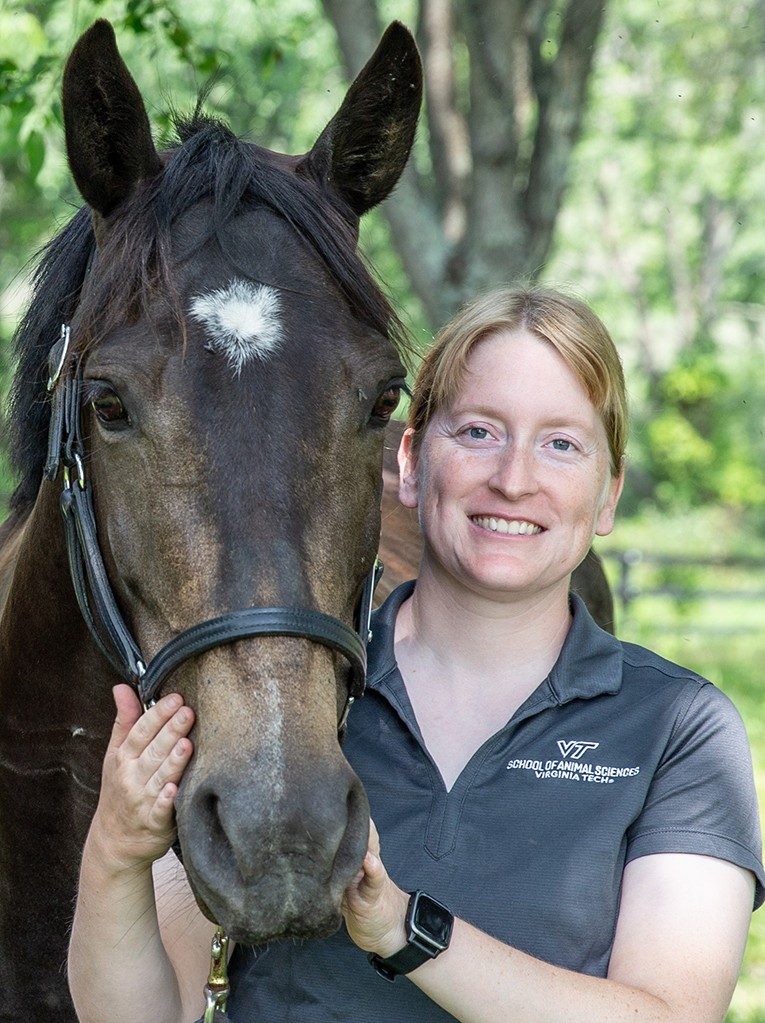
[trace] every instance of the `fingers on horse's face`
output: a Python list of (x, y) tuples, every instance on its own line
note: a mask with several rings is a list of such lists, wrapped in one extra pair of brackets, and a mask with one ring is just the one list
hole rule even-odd
[[(242, 144), (223, 126), (201, 121), (185, 125), (177, 150), (157, 155), (140, 93), (117, 51), (112, 27), (98, 21), (78, 42), (67, 66), (63, 91), (67, 149), (76, 184), (92, 209), (98, 253), (71, 328), (78, 344), (89, 343), (83, 363), (89, 477), (93, 483), (100, 540), (113, 587), (147, 656), (194, 623), (249, 606), (312, 607), (351, 624), (363, 579), (372, 567), (379, 531), (380, 464), (383, 430), (404, 373), (394, 342), (395, 317), (354, 250), (359, 216), (387, 196), (400, 175), (411, 147), (422, 92), (419, 59), (409, 32), (393, 25), (309, 155), (294, 159)], [(193, 755), (177, 799), (178, 826), (189, 875), (202, 901), (238, 941), (326, 933), (338, 925), (341, 893), (362, 862), (367, 840), (367, 798), (338, 747), (337, 724), (349, 680), (343, 657), (304, 638), (268, 637), (217, 648), (185, 662), (170, 683), (197, 710)], [(235, 210), (225, 205), (237, 187), (242, 198)]]

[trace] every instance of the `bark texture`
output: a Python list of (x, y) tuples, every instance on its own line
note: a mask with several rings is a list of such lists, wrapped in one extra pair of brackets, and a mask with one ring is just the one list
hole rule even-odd
[[(580, 133), (590, 73), (605, 10), (605, 0), (419, 0), (416, 34), (424, 64), (426, 91), (424, 124), (430, 167), (425, 168), (412, 159), (385, 211), (394, 245), (414, 291), (435, 327), (477, 291), (520, 279), (532, 280), (541, 272), (551, 247), (556, 222), (565, 193), (571, 156)], [(349, 78), (355, 75), (373, 50), (384, 27), (376, 0), (322, 0), (324, 9), (336, 30), (340, 50)]]

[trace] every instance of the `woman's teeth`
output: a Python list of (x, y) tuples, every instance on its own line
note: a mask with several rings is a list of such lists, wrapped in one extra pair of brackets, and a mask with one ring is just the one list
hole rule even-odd
[(542, 527), (530, 522), (523, 520), (508, 520), (500, 518), (473, 516), (471, 521), (483, 528), (487, 529), (494, 532), (515, 535), (533, 535), (542, 532)]

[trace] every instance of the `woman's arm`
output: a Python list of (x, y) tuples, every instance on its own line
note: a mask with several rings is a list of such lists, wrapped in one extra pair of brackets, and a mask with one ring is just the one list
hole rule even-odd
[[(463, 921), (456, 920), (450, 947), (441, 956), (410, 973), (408, 979), (462, 1023), (717, 1023), (722, 1023), (740, 968), (753, 902), (753, 877), (747, 870), (713, 857), (685, 854), (659, 854), (636, 859), (625, 868), (620, 912), (607, 980), (557, 968), (500, 942)], [(364, 874), (346, 892), (344, 907), (349, 934), (359, 946), (387, 958), (404, 946), (404, 915), (408, 898), (390, 880), (374, 850), (364, 861)]]
[[(198, 1017), (203, 1008), (202, 988), (206, 975), (212, 926), (197, 912), (184, 921), (184, 929), (190, 931), (171, 959), (166, 951), (157, 916), (151, 863), (164, 855), (174, 838), (173, 805), (178, 782), (193, 750), (187, 736), (193, 724), (193, 713), (176, 694), (165, 697), (144, 715), (136, 697), (126, 685), (114, 688), (118, 714), (105, 758), (100, 799), (84, 849), (78, 896), (69, 951), (69, 986), (81, 1023), (144, 1023), (161, 1015), (164, 1023), (186, 1023)], [(185, 901), (185, 878), (179, 878), (176, 890), (163, 889), (164, 914), (171, 922), (176, 898)], [(189, 915), (188, 904), (184, 902), (184, 914)]]

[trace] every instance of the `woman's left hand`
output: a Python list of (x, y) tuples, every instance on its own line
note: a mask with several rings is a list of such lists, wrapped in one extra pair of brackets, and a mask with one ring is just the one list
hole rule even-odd
[(390, 878), (380, 858), (380, 840), (374, 822), (370, 820), (370, 831), (368, 849), (360, 871), (346, 889), (341, 906), (348, 932), (355, 944), (363, 950), (375, 953), (385, 958), (401, 950), (406, 944), (405, 918), (409, 900), (408, 894), (397, 887)]

